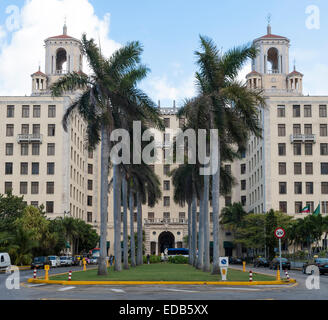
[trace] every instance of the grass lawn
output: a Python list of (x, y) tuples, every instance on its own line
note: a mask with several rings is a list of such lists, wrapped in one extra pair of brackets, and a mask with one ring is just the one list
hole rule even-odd
[[(212, 275), (196, 269), (189, 265), (184, 265), (164, 263), (160, 263), (158, 264), (144, 265), (119, 272), (115, 272), (113, 268), (109, 268), (108, 276), (97, 276), (97, 270), (89, 270), (85, 272), (72, 272), (72, 281), (152, 281), (220, 281), (222, 276), (216, 275)], [(237, 270), (229, 269), (228, 272), (228, 281), (249, 281), (249, 273)], [(273, 281), (276, 279), (272, 276), (253, 273), (253, 281)], [(49, 280), (68, 280), (68, 274), (63, 275), (53, 276)]]

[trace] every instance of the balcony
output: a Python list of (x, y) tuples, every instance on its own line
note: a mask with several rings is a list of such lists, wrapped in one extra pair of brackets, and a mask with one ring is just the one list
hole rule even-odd
[(316, 143), (316, 135), (310, 134), (298, 134), (294, 135), (290, 135), (291, 143), (296, 143), (298, 142), (305, 143), (309, 142)]
[(24, 143), (42, 143), (43, 137), (41, 134), (21, 134), (19, 135), (17, 140), (19, 144)]
[(188, 224), (188, 220), (184, 219), (179, 219), (179, 218), (177, 219), (145, 219), (145, 224), (148, 225), (186, 225)]

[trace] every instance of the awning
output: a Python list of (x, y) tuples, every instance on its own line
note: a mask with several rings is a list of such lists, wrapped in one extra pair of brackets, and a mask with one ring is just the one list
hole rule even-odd
[(234, 248), (234, 246), (233, 242), (228, 241), (224, 241), (223, 247), (226, 249), (227, 248)]

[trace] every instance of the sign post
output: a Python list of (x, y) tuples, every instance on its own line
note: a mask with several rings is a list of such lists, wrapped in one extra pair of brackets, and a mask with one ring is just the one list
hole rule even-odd
[(229, 258), (227, 257), (220, 257), (219, 260), (219, 266), (220, 268), (222, 281), (226, 281), (227, 279), (227, 275), (229, 263)]
[(280, 269), (280, 273), (282, 270), (282, 265), (281, 248), (281, 239), (284, 238), (286, 233), (284, 229), (282, 228), (277, 228), (275, 231), (275, 237), (279, 239), (279, 251)]

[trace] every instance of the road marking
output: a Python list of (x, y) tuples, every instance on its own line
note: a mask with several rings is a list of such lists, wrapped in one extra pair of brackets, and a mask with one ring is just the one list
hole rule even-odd
[(193, 291), (187, 290), (173, 289), (165, 289), (163, 290), (177, 292), (181, 292), (196, 293), (200, 291)]
[(218, 290), (235, 290), (250, 291), (261, 291), (260, 289), (246, 288), (230, 287), (223, 287)]
[(75, 287), (65, 287), (58, 290), (59, 291), (61, 292), (71, 290), (77, 288)]
[(47, 285), (44, 283), (40, 283), (42, 284), (32, 284), (27, 286), (31, 288), (32, 287), (37, 287)]
[(124, 290), (120, 289), (110, 289), (110, 291), (112, 291), (116, 293), (126, 293)]

